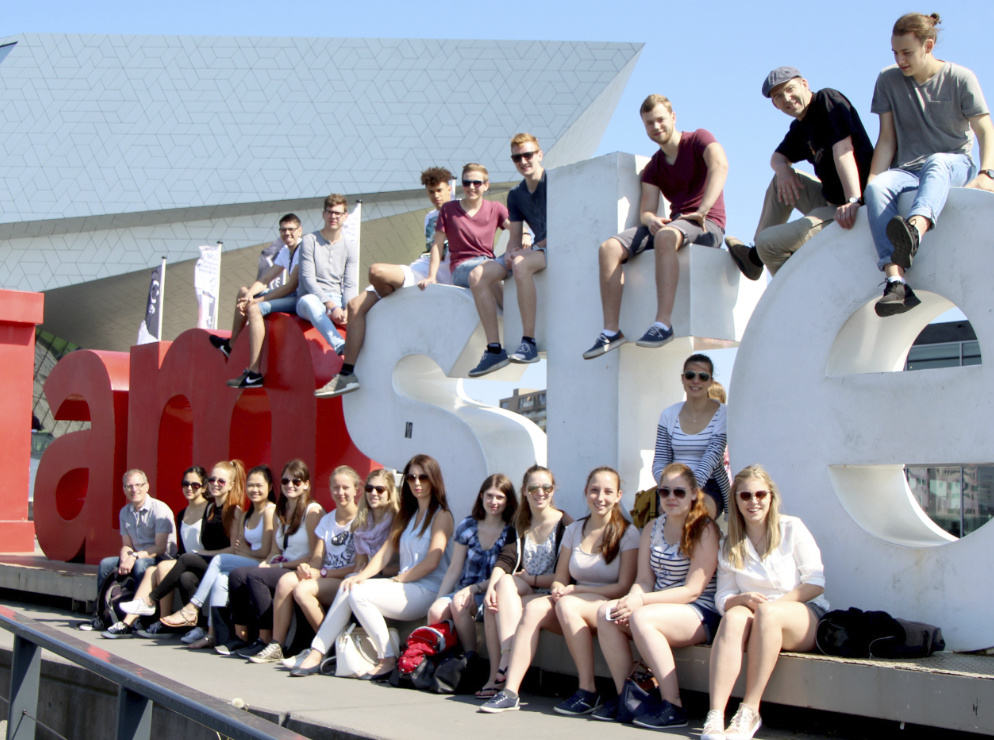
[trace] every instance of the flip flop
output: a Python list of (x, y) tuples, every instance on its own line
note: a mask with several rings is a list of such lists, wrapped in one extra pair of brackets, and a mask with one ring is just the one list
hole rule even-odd
[(178, 628), (187, 627), (196, 627), (198, 619), (196, 611), (191, 618), (185, 607), (182, 610), (166, 617), (159, 619), (165, 626)]
[(488, 700), (493, 697), (503, 689), (494, 686), (485, 686), (475, 693), (475, 698), (482, 700)]

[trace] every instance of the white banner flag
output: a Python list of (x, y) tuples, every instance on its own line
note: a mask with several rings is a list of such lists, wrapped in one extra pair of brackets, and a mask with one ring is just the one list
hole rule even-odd
[(350, 214), (343, 228), (343, 235), (346, 240), (354, 240), (358, 251), (360, 247), (360, 239), (361, 217), (362, 204), (361, 200), (357, 200), (353, 210)]
[(194, 285), (198, 303), (198, 316), (197, 327), (204, 329), (217, 329), (217, 313), (220, 289), (220, 270), (222, 246), (220, 242), (214, 246), (199, 246), (200, 257), (195, 264)]
[(161, 341), (162, 327), (162, 300), (164, 288), (166, 262), (164, 258), (161, 264), (151, 272), (151, 276), (145, 316), (139, 328), (137, 340), (137, 345)]

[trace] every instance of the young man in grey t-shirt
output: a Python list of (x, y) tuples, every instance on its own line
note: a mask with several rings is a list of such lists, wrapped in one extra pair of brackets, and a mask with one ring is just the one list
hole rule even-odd
[[(880, 134), (874, 153), (865, 198), (870, 228), (878, 256), (878, 268), (884, 271), (887, 280), (883, 296), (876, 303), (875, 312), (882, 317), (903, 313), (921, 303), (904, 279), (923, 236), (935, 226), (951, 187), (970, 187), (994, 192), (994, 129), (981, 89), (972, 71), (933, 56), (939, 16), (910, 13), (900, 18), (893, 28), (892, 47), (897, 64), (879, 73), (870, 110), (880, 116)], [(898, 215), (898, 199), (902, 192), (918, 190), (907, 218)], [(979, 171), (971, 158), (974, 134), (979, 142), (981, 159)]]

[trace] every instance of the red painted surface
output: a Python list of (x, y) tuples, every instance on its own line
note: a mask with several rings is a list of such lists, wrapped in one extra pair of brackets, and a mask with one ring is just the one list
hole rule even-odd
[(28, 501), (31, 442), (30, 434), (32, 413), (35, 327), (43, 321), (44, 295), (0, 289), (0, 380), (4, 389), (0, 396), (0, 417), (3, 421), (2, 438), (0, 445), (0, 470), (4, 471), (5, 485), (0, 488), (0, 550), (7, 552), (32, 552), (34, 548), (34, 524), (28, 520)]
[(40, 545), (49, 558), (64, 560), (83, 555), (90, 564), (120, 549), (117, 512), (125, 504), (120, 479), (127, 468), (145, 470), (154, 496), (166, 501), (175, 512), (185, 504), (179, 484), (183, 470), (195, 463), (209, 469), (216, 461), (239, 458), (249, 467), (269, 464), (277, 477), (284, 462), (298, 456), (310, 466), (316, 500), (330, 510), (329, 474), (338, 465), (349, 464), (363, 476), (376, 465), (353, 446), (345, 428), (340, 399), (316, 399), (312, 392), (339, 371), (341, 361), (308, 322), (282, 313), (267, 317), (267, 340), (264, 363), (265, 389), (228, 389), (224, 381), (238, 375), (247, 363), (248, 334), (242, 333), (228, 361), (212, 346), (203, 330), (188, 330), (174, 341), (132, 347), (130, 354), (78, 351), (64, 358), (52, 372), (44, 390), (58, 419), (91, 419), (91, 430), (68, 434), (53, 442), (41, 460), (35, 487), (35, 517)]

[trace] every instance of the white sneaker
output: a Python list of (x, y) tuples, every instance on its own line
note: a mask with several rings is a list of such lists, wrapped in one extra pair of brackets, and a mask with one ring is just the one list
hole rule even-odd
[(292, 670), (300, 666), (309, 653), (309, 649), (306, 649), (297, 655), (283, 659), (280, 663), (286, 668)]
[(155, 612), (155, 607), (149, 604), (143, 599), (135, 599), (130, 601), (122, 602), (119, 605), (120, 609), (127, 614), (142, 616), (152, 616)]
[(742, 702), (725, 731), (725, 736), (726, 740), (751, 740), (761, 726), (761, 718), (757, 711)]
[(181, 641), (186, 644), (191, 644), (203, 638), (207, 633), (202, 627), (195, 627), (182, 636)]
[(701, 740), (726, 740), (725, 729), (723, 713), (717, 710), (710, 710), (707, 715), (701, 736)]

